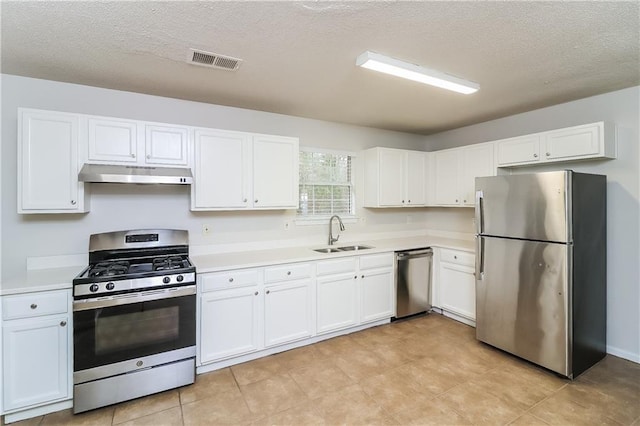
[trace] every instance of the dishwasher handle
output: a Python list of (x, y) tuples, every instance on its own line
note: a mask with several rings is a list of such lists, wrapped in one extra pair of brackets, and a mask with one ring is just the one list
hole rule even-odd
[(400, 252), (396, 252), (396, 255), (397, 259), (408, 259), (433, 256), (433, 251), (430, 247), (426, 249), (421, 249), (417, 250)]

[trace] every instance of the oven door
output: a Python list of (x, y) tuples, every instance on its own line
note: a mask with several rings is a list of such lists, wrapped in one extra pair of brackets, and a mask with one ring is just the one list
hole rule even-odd
[(175, 361), (161, 354), (175, 354), (183, 359), (192, 353), (195, 355), (196, 329), (196, 304), (195, 285), (169, 289), (124, 295), (120, 297), (79, 301), (74, 302), (74, 382), (78, 382), (77, 377), (93, 379), (127, 372), (134, 365), (142, 368), (151, 367), (150, 362), (157, 364)]

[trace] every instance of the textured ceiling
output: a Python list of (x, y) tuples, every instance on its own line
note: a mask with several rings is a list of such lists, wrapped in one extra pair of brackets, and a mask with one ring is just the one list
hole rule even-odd
[[(422, 134), (428, 134), (640, 84), (640, 2), (256, 2), (152, 2), (148, 1), (26, 2), (1, 1), (1, 72), (12, 74), (157, 95)], [(355, 58), (367, 49), (479, 82), (481, 90), (471, 95), (462, 95), (369, 71), (355, 66)], [(244, 59), (238, 71), (234, 72), (205, 68), (184, 63), (190, 47)]]

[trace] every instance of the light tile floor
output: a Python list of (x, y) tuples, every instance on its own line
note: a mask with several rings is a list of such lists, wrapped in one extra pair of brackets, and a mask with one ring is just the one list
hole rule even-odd
[(198, 376), (194, 385), (74, 416), (69, 410), (13, 424), (16, 425), (216, 425), (465, 425), (471, 424), (520, 425), (640, 425), (640, 365), (610, 355), (572, 382), (476, 341), (473, 328), (435, 314), (377, 327)]

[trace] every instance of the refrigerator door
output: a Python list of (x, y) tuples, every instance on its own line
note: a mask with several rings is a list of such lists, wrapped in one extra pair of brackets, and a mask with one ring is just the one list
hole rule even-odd
[(570, 214), (569, 209), (571, 171), (543, 173), (476, 178), (476, 223), (478, 234), (493, 236), (499, 236), (546, 241), (571, 242), (569, 220)]
[(566, 376), (571, 373), (570, 350), (569, 270), (571, 245), (491, 237), (479, 237), (481, 264), (477, 265), (476, 298), (476, 335), (477, 339)]

